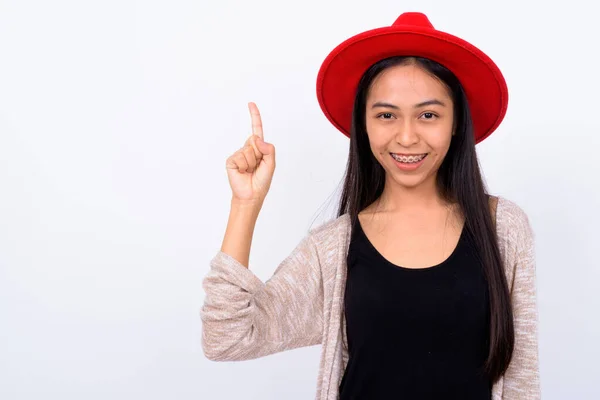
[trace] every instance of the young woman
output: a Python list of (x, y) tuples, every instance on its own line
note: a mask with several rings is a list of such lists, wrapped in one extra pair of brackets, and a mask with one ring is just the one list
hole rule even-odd
[(345, 181), (337, 218), (311, 230), (264, 284), (247, 268), (254, 225), (268, 191), (275, 167), (275, 147), (265, 141), (258, 109), (250, 103), (254, 134), (225, 163), (233, 194), (229, 220), (223, 244), (203, 282), (206, 295), (202, 311), (204, 352), (210, 360), (247, 360), (302, 346), (323, 345), (316, 399), (459, 399), (530, 400), (540, 398), (534, 246), (531, 227), (524, 212), (514, 202), (487, 194), (478, 165), (475, 145), (489, 136), (503, 120), (507, 104), (507, 88), (500, 70), (483, 52), (463, 40), (434, 29), (423, 13), (404, 13), (389, 27), (376, 29), (351, 37), (331, 52), (323, 64), (317, 80), (318, 99), (327, 118), (351, 140)]

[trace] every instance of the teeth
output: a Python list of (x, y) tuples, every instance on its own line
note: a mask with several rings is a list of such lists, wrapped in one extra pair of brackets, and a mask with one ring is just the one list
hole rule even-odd
[(420, 161), (427, 155), (425, 154), (413, 156), (400, 156), (396, 154), (392, 153), (392, 157), (398, 161), (404, 163), (415, 163)]

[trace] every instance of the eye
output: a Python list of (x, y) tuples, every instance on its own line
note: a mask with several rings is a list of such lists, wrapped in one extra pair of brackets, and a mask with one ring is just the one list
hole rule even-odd
[(393, 115), (392, 113), (382, 113), (378, 115), (377, 118), (384, 119), (390, 119), (394, 116)]
[(422, 114), (422, 117), (427, 120), (431, 120), (438, 117), (437, 115), (431, 112), (427, 112)]

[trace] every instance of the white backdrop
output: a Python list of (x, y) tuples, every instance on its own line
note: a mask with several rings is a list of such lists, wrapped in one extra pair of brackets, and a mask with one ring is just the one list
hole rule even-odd
[(600, 183), (596, 172), (600, 143), (598, 51), (599, 23), (587, 0), (498, 2), (426, 0), (389, 1), (307, 0), (293, 3), (273, 0), (49, 1), (0, 0), (0, 399), (310, 399), (315, 395), (319, 346), (291, 351), (252, 361), (220, 364), (204, 358), (200, 345), (201, 282), (222, 242), (229, 209), (230, 192), (225, 171), (225, 160), (251, 133), (246, 102), (255, 100), (262, 113), (266, 139), (277, 147), (277, 171), (254, 234), (251, 268), (264, 281), (309, 229), (334, 216), (349, 141), (325, 120), (315, 96), (315, 76), (325, 56), (341, 41), (361, 31), (390, 24), (404, 11), (425, 11), (436, 28), (461, 36), (487, 52), (505, 73), (511, 95), (507, 117), (496, 133), (477, 147), (490, 191), (516, 201), (528, 214), (536, 233), (542, 393), (545, 399), (599, 399), (600, 348), (598, 242)]

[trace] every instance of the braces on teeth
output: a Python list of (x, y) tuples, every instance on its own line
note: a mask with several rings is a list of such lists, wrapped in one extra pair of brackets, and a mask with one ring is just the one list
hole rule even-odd
[(407, 163), (415, 163), (421, 161), (425, 156), (426, 155), (412, 156), (399, 156), (395, 154), (391, 154), (393, 158), (400, 162)]

